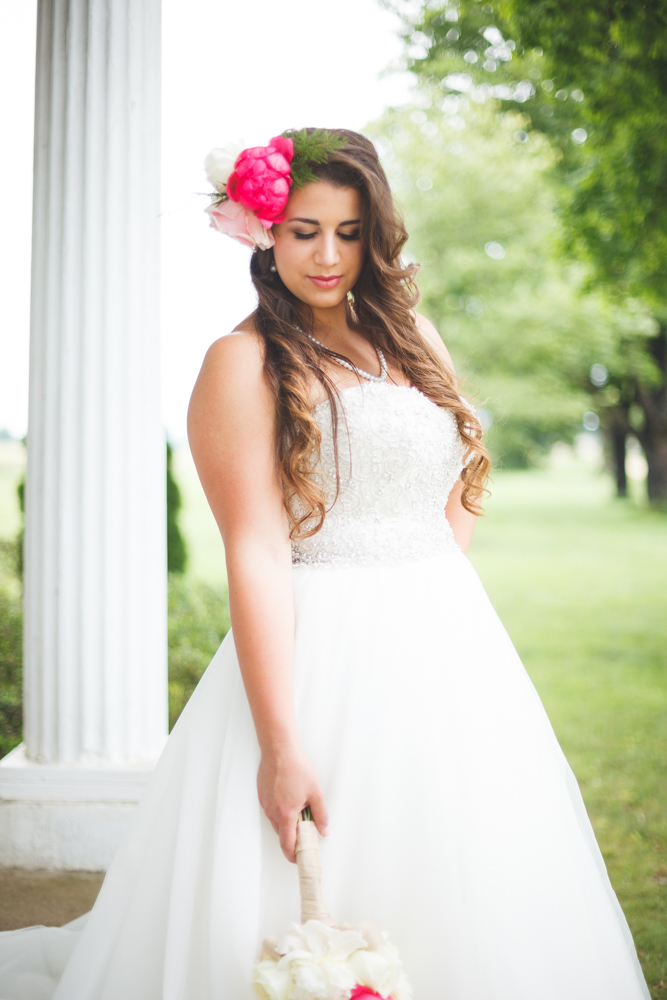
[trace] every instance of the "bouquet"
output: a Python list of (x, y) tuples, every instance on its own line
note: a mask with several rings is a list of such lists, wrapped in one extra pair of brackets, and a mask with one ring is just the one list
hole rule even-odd
[(296, 854), (301, 900), (301, 923), (291, 925), (282, 938), (266, 938), (263, 944), (260, 960), (254, 969), (252, 979), (255, 992), (260, 1000), (397, 1000), (412, 1000), (412, 991), (402, 968), (397, 949), (388, 942), (386, 934), (366, 922), (357, 926), (335, 923), (321, 898), (321, 870), (317, 829), (308, 808), (302, 813), (298, 824)]

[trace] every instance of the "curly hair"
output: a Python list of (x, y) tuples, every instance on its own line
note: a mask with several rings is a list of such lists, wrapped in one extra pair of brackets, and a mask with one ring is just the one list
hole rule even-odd
[[(418, 266), (401, 262), (400, 254), (408, 235), (394, 204), (389, 184), (372, 142), (355, 131), (329, 129), (341, 142), (341, 147), (329, 154), (327, 162), (309, 164), (315, 176), (334, 185), (358, 190), (361, 203), (361, 238), (365, 253), (360, 275), (353, 289), (357, 327), (363, 335), (393, 361), (408, 381), (437, 405), (452, 411), (465, 449), (461, 504), (471, 513), (480, 514), (479, 504), (491, 464), (482, 440), (483, 430), (474, 412), (461, 398), (457, 377), (417, 327), (413, 311), (419, 297), (414, 281)], [(321, 433), (313, 414), (310, 388), (313, 378), (322, 385), (331, 406), (335, 445), (337, 423), (336, 386), (322, 365), (323, 351), (306, 336), (314, 332), (311, 308), (292, 294), (272, 269), (273, 249), (253, 252), (250, 269), (259, 302), (252, 319), (265, 345), (265, 373), (275, 396), (277, 412), (277, 463), (293, 537), (314, 535), (321, 527), (327, 512), (326, 496), (316, 477)]]

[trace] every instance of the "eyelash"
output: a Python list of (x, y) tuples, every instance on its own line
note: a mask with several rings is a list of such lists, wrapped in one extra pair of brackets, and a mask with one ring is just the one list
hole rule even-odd
[[(341, 239), (345, 241), (356, 241), (360, 239), (360, 233), (357, 232), (352, 234), (346, 234), (340, 233), (338, 234)], [(294, 231), (294, 236), (300, 240), (308, 240), (313, 238), (318, 234), (314, 233), (301, 233), (297, 231)]]

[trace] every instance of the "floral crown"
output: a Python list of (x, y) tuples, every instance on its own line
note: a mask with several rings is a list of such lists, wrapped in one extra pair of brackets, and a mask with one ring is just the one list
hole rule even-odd
[(216, 190), (206, 211), (211, 215), (211, 227), (255, 249), (267, 250), (276, 242), (270, 231), (273, 224), (284, 221), (286, 206), (292, 185), (296, 190), (318, 179), (310, 164), (326, 163), (331, 153), (341, 148), (345, 143), (332, 133), (323, 129), (287, 130), (271, 140), (267, 146), (252, 147), (240, 150), (232, 145), (211, 150), (204, 161), (208, 179)]

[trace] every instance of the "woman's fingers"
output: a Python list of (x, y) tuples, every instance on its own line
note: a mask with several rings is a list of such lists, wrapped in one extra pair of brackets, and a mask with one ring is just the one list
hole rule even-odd
[(319, 833), (323, 836), (328, 836), (328, 813), (322, 793), (318, 790), (309, 796), (309, 803), (314, 821)]
[(296, 863), (296, 835), (297, 829), (298, 813), (290, 813), (280, 820), (278, 831), (281, 849), (289, 862)]
[(257, 783), (260, 804), (279, 837), (281, 848), (287, 859), (293, 863), (296, 859), (295, 850), (298, 818), (301, 811), (309, 804), (317, 829), (321, 835), (326, 836), (328, 832), (328, 815), (317, 774), (303, 752), (286, 757), (279, 754), (263, 753), (258, 772)]

